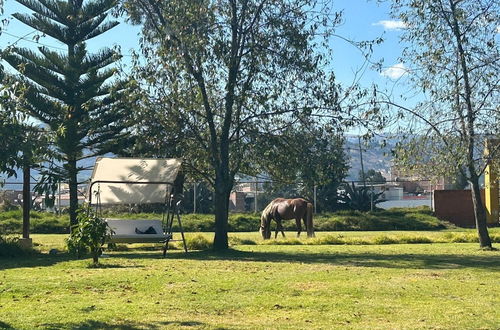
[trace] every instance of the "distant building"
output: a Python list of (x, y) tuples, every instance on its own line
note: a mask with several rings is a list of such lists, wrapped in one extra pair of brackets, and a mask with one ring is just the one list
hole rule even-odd
[(453, 183), (447, 178), (441, 176), (437, 177), (424, 177), (418, 173), (407, 170), (403, 170), (394, 165), (391, 166), (390, 177), (390, 182), (398, 182), (403, 188), (405, 192), (417, 194), (422, 193), (430, 192), (436, 190), (444, 190), (453, 189)]
[(244, 182), (236, 185), (230, 195), (229, 202), (229, 210), (235, 212), (250, 212), (255, 211), (255, 204), (256, 196), (263, 192), (262, 187), (262, 183), (258, 182)]

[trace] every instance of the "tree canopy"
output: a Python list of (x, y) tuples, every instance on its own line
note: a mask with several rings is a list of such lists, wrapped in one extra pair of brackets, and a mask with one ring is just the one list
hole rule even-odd
[(421, 100), (413, 107), (403, 107), (385, 93), (381, 103), (388, 104), (397, 110), (395, 115), (407, 136), (398, 150), (398, 163), (411, 167), (427, 164), (427, 168), (432, 168), (432, 173), (450, 174), (459, 173), (470, 182), (480, 243), (481, 247), (492, 247), (486, 228), (485, 211), (480, 199), (479, 178), (484, 171), (486, 163), (497, 154), (499, 150), (494, 150), (486, 157), (483, 153), (486, 138), (499, 137), (500, 129), (499, 120), (500, 72), (500, 49), (498, 43), (498, 23), (500, 19), (500, 3), (495, 0), (429, 0), (421, 1), (397, 0), (392, 3), (393, 15), (404, 23), (405, 27), (402, 33), (402, 40), (407, 46), (402, 53), (402, 60), (409, 65), (408, 76), (413, 86), (423, 93)]
[[(146, 93), (142, 95), (137, 131), (166, 132), (162, 141), (147, 138), (143, 145), (163, 156), (183, 156), (187, 167), (192, 173), (213, 185), (215, 192), (216, 229), (214, 245), (217, 250), (227, 248), (227, 231), (228, 199), (237, 173), (251, 173), (255, 171), (255, 164), (265, 157), (271, 159), (277, 155), (263, 153), (259, 144), (263, 137), (279, 135), (287, 130), (300, 127), (321, 118), (323, 122), (336, 127), (349, 115), (349, 109), (341, 109), (341, 90), (328, 68), (330, 57), (328, 40), (341, 17), (329, 7), (329, 2), (304, 0), (291, 2), (246, 0), (242, 1), (180, 1), (131, 0), (123, 2), (123, 8), (133, 22), (143, 24), (141, 49), (144, 59), (135, 72), (136, 81)], [(177, 142), (170, 149), (163, 145), (164, 141)], [(154, 119), (153, 124), (145, 118)]]
[(55, 133), (55, 147), (64, 165), (57, 173), (69, 180), (70, 194), (70, 224), (76, 224), (77, 192), (77, 174), (82, 168), (77, 165), (79, 160), (111, 151), (113, 146), (127, 135), (127, 108), (121, 99), (124, 83), (112, 78), (116, 70), (110, 67), (119, 57), (114, 50), (104, 49), (96, 54), (89, 54), (86, 48), (86, 41), (104, 33), (119, 23), (107, 19), (109, 11), (117, 4), (115, 0), (84, 1), (80, 0), (57, 1), (53, 0), (34, 1), (30, 0), (16, 0), (31, 10), (33, 14), (17, 14), (12, 15), (23, 23), (63, 43), (67, 49), (66, 53), (53, 51), (44, 46), (38, 48), (38, 52), (29, 49), (13, 47), (8, 53), (4, 54), (4, 58), (19, 74), (16, 78), (25, 86), (19, 96), (24, 102), (23, 106), (29, 114), (47, 126)]

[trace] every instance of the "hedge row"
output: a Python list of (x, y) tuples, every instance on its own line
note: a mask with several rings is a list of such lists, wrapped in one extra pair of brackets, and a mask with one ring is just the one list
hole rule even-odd
[[(317, 215), (314, 219), (315, 230), (320, 231), (380, 230), (437, 230), (446, 228), (451, 226), (437, 219), (428, 208), (379, 210), (371, 212), (347, 211)], [(31, 212), (31, 233), (69, 233), (69, 220), (68, 215), (57, 216), (51, 213), (37, 212)], [(215, 225), (214, 215), (205, 214), (184, 214), (181, 219), (185, 232), (213, 232)], [(255, 214), (231, 214), (229, 218), (229, 232), (250, 232), (259, 230), (260, 222), (260, 216)], [(22, 229), (22, 215), (20, 210), (0, 212), (0, 233), (20, 233)], [(110, 214), (106, 216), (112, 218), (145, 219), (161, 219), (162, 215), (149, 213), (141, 214)], [(285, 230), (296, 230), (295, 221), (283, 221)], [(273, 229), (276, 224), (272, 223)], [(174, 229), (178, 230), (176, 224)]]

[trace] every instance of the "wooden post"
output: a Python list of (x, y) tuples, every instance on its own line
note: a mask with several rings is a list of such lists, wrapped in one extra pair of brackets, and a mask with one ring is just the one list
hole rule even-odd
[(19, 244), (24, 248), (32, 248), (32, 240), (29, 236), (30, 232), (30, 216), (31, 202), (30, 179), (31, 179), (30, 174), (30, 166), (28, 162), (25, 162), (23, 166), (23, 195), (22, 193), (23, 202), (22, 206), (23, 212), (22, 237), (19, 241)]
[[(485, 204), (487, 220), (488, 225), (489, 224), (499, 223), (499, 187), (497, 174), (497, 170), (499, 170), (495, 168), (494, 162), (490, 159), (487, 164), (485, 172)], [(499, 146), (500, 140), (487, 139), (486, 142), (485, 151), (485, 155), (488, 157), (493, 150)], [(498, 155), (498, 152), (495, 154)]]

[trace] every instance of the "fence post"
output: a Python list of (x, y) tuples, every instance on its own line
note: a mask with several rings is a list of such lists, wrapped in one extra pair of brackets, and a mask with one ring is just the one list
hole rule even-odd
[(258, 183), (256, 178), (255, 182), (255, 186), (254, 201), (254, 213), (258, 213), (258, 204), (257, 200), (258, 194), (257, 189), (258, 191)]
[(430, 185), (430, 205), (431, 203), (430, 207), (433, 212), (434, 210), (434, 201), (433, 199), (434, 195), (433, 197), (434, 191), (434, 186), (431, 180)]
[(196, 214), (197, 210), (197, 204), (196, 206), (197, 198), (197, 184), (195, 181), (193, 184), (193, 213)]
[(60, 215), (62, 214), (61, 209), (61, 182), (62, 181), (58, 180), (58, 199), (57, 214)]
[(373, 202), (374, 190), (373, 183), (371, 183), (371, 192), (370, 196), (371, 202), (371, 210), (373, 213)]
[(316, 215), (317, 211), (317, 187), (318, 186), (314, 185), (313, 192), (313, 197), (314, 201), (313, 199), (314, 205), (314, 212)]

